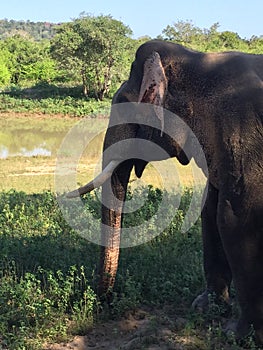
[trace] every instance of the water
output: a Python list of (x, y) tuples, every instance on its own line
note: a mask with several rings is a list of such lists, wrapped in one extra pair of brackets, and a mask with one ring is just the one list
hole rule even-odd
[[(77, 121), (66, 119), (55, 119), (57, 118), (40, 120), (39, 118), (8, 118), (0, 119), (0, 159), (4, 159), (17, 156), (22, 157), (45, 156), (50, 157), (55, 156), (65, 136), (69, 130), (76, 125)], [(105, 125), (105, 129), (108, 121), (104, 120), (87, 120), (85, 123), (85, 130), (80, 130), (80, 135), (77, 142), (85, 143), (86, 138), (96, 134), (96, 125), (101, 129), (101, 125)], [(103, 135), (98, 142), (102, 143)]]
[(66, 133), (60, 132), (45, 132), (38, 130), (33, 131), (23, 130), (11, 130), (6, 129), (1, 131), (0, 136), (0, 158), (3, 159), (10, 157), (19, 156), (29, 157), (36, 156), (53, 156)]
[(5, 159), (9, 157), (20, 156), (30, 157), (35, 156), (51, 156), (51, 154), (52, 152), (45, 147), (45, 145), (41, 146), (43, 147), (36, 147), (31, 150), (27, 149), (26, 147), (22, 147), (14, 153), (10, 151), (7, 147), (3, 146), (1, 146), (0, 153), (0, 159)]

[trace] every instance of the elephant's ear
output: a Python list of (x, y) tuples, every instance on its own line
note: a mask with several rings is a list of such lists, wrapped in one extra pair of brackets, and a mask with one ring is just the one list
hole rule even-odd
[(163, 66), (161, 60), (159, 53), (153, 52), (149, 58), (145, 61), (144, 66), (144, 70), (143, 77), (140, 89), (139, 98), (138, 102), (150, 103), (154, 105), (154, 109), (157, 116), (161, 122), (162, 133), (164, 128), (164, 121), (163, 108), (165, 96), (167, 88), (167, 80)]

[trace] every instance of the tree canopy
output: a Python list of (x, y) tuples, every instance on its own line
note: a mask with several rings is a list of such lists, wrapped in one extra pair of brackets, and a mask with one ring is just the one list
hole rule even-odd
[[(109, 15), (92, 16), (83, 12), (79, 17), (69, 22), (56, 25), (48, 23), (0, 20), (0, 88), (7, 88), (11, 85), (20, 86), (28, 86), (41, 83), (66, 84), (73, 86), (82, 85), (82, 95), (89, 98), (94, 97), (101, 100), (106, 96), (110, 96), (127, 76), (138, 45), (152, 38), (147, 36), (137, 39), (132, 39), (132, 30), (122, 22), (113, 18)], [(169, 40), (203, 52), (216, 51), (236, 50), (253, 53), (263, 53), (263, 37), (254, 36), (249, 39), (243, 39), (236, 33), (229, 31), (220, 31), (220, 23), (214, 23), (210, 28), (202, 29), (198, 27), (191, 21), (179, 21), (166, 26), (158, 37), (164, 40)]]
[(99, 16), (97, 17), (84, 15), (70, 23), (66, 23), (58, 27), (57, 34), (51, 42), (51, 51), (52, 55), (59, 63), (61, 69), (70, 70), (72, 74), (79, 75), (82, 80), (84, 95), (94, 94), (97, 99), (103, 99), (106, 93), (109, 93), (113, 80), (118, 81), (124, 78), (123, 74), (127, 66), (127, 52), (132, 48), (132, 41), (130, 37), (132, 33), (129, 27), (109, 16)]

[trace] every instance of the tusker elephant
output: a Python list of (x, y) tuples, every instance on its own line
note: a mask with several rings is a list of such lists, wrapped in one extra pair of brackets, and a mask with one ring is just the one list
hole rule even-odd
[[(196, 136), (205, 154), (208, 170), (207, 194), (202, 212), (202, 228), (206, 289), (193, 303), (194, 307), (204, 309), (208, 303), (208, 295), (213, 292), (219, 300), (229, 303), (229, 288), (233, 279), (241, 314), (235, 330), (238, 337), (246, 336), (252, 324), (258, 341), (263, 344), (263, 124), (263, 55), (255, 55), (236, 52), (212, 53), (202, 53), (190, 50), (174, 43), (158, 40), (153, 40), (140, 45), (132, 65), (129, 78), (117, 91), (112, 102), (112, 111), (115, 105), (133, 102), (133, 107), (126, 113), (112, 112), (104, 141), (103, 170), (98, 177), (86, 185), (69, 193), (68, 198), (81, 195), (102, 185), (102, 243), (100, 267), (99, 295), (108, 294), (113, 287), (118, 264), (119, 246), (121, 234), (122, 208), (131, 171), (134, 167), (136, 175), (140, 178), (148, 161), (164, 159), (166, 155), (148, 152), (148, 156), (144, 157), (144, 149), (139, 149), (134, 153), (129, 153), (129, 147), (136, 147), (134, 140), (148, 140), (164, 149), (167, 157), (177, 157), (182, 164), (187, 164), (192, 157), (198, 162), (198, 155), (190, 150), (195, 148), (189, 146), (193, 140), (184, 129), (172, 124), (172, 120), (168, 118), (166, 111), (172, 112), (181, 118)], [(171, 130), (179, 136), (181, 141), (176, 143), (171, 135)], [(143, 124), (148, 118), (153, 120), (153, 126)], [(145, 108), (141, 110), (143, 104), (153, 105), (153, 110)], [(127, 140), (124, 147), (118, 147), (118, 142)], [(106, 152), (115, 145), (113, 152)]]

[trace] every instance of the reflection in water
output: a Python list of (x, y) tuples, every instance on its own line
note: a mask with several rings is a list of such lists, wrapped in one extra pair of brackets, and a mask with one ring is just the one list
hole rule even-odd
[(29, 150), (23, 147), (16, 153), (14, 153), (10, 152), (8, 148), (3, 146), (1, 146), (0, 151), (0, 159), (4, 159), (9, 157), (18, 156), (32, 157), (33, 156), (51, 156), (51, 151), (43, 147), (37, 147), (32, 150)]
[(9, 153), (7, 148), (3, 146), (2, 145), (0, 152), (0, 159), (4, 159), (8, 157), (8, 153)]
[[(4, 159), (17, 156), (31, 157), (36, 156), (56, 156), (57, 152), (63, 140), (70, 128), (70, 127), (65, 130), (62, 123), (62, 127), (56, 126), (54, 129), (54, 125), (45, 124), (45, 127), (39, 128), (39, 120), (30, 121), (30, 129), (25, 128), (25, 124), (21, 124), (21, 129), (19, 124), (20, 120), (19, 118), (15, 123), (11, 123), (0, 125), (0, 159)], [(101, 153), (102, 144), (104, 135), (101, 133), (97, 135), (96, 128), (94, 131), (94, 125), (98, 123), (98, 130), (101, 130), (101, 125), (106, 128), (107, 120), (87, 120), (84, 125), (80, 124), (75, 144), (72, 144), (72, 151), (80, 144), (83, 145), (82, 149), (86, 149), (87, 143), (91, 136), (96, 136), (95, 141), (88, 145), (89, 151), (89, 155), (93, 156)]]
[(33, 131), (23, 130), (11, 130), (6, 129), (1, 131), (0, 136), (0, 159), (4, 159), (9, 157), (20, 156), (30, 157), (35, 156), (50, 156), (55, 154), (57, 148), (61, 141), (65, 135), (65, 133), (57, 132), (42, 132), (38, 130)]

